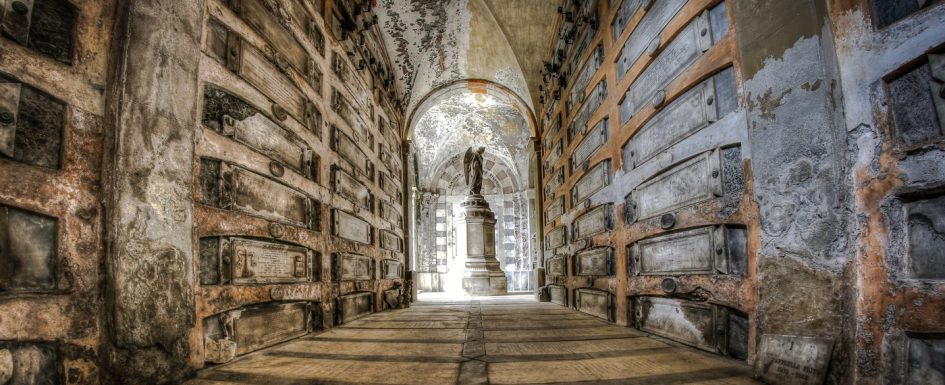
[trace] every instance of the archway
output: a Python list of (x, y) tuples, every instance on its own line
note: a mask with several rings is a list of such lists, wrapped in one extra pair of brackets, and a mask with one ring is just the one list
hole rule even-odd
[(458, 292), (461, 270), (460, 255), (454, 242), (457, 231), (453, 224), (459, 213), (459, 204), (466, 195), (462, 159), (467, 147), (485, 146), (483, 193), (496, 215), (496, 254), (509, 280), (509, 291), (532, 291), (535, 287), (533, 269), (539, 258), (540, 248), (537, 215), (538, 201), (532, 180), (536, 162), (533, 140), (536, 127), (533, 113), (518, 95), (501, 85), (481, 80), (464, 80), (441, 87), (423, 98), (411, 116), (405, 134), (411, 145), (411, 180), (414, 224), (412, 248), (413, 264), (417, 273), (416, 281), (419, 291), (437, 291)]

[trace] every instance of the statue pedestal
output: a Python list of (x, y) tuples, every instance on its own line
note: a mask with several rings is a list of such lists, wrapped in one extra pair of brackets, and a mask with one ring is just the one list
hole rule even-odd
[(472, 295), (507, 295), (507, 278), (495, 256), (495, 227), (496, 219), (488, 204), (481, 195), (469, 195), (460, 205), (465, 209), (456, 222), (457, 228), (465, 228), (465, 232), (457, 231), (457, 250), (461, 253), (465, 253), (465, 268), (463, 273), (462, 286), (466, 293)]

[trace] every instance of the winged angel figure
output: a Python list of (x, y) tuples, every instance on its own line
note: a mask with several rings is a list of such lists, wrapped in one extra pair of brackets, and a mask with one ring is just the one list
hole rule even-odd
[(469, 195), (481, 195), (482, 184), (483, 180), (483, 153), (485, 149), (483, 146), (474, 151), (473, 147), (469, 147), (465, 153), (464, 162), (464, 175), (466, 184), (469, 189)]

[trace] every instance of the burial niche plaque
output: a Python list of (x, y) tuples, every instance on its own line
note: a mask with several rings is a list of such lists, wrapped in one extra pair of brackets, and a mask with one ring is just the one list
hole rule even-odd
[(764, 382), (789, 385), (819, 385), (824, 383), (833, 346), (833, 341), (829, 339), (784, 335), (762, 334), (755, 372)]
[(370, 292), (359, 292), (340, 296), (337, 300), (338, 318), (338, 324), (344, 324), (372, 313), (374, 308), (374, 295)]
[(226, 257), (221, 260), (230, 260), (230, 274), (233, 284), (252, 284), (302, 282), (308, 281), (312, 271), (313, 252), (303, 247), (251, 239), (233, 237), (235, 238), (223, 238), (221, 249)]
[(355, 215), (339, 209), (332, 209), (332, 235), (348, 240), (364, 244), (371, 244), (373, 236), (373, 229), (368, 222)]
[(358, 254), (342, 252), (332, 254), (332, 276), (334, 281), (361, 281), (372, 280), (374, 277), (374, 261), (372, 258)]
[(614, 296), (610, 293), (605, 291), (594, 289), (576, 289), (574, 298), (575, 308), (580, 311), (608, 321), (614, 321), (614, 307), (615, 309)]
[(591, 249), (583, 250), (574, 255), (574, 275), (579, 276), (610, 276), (614, 274), (614, 255), (613, 248), (609, 247), (596, 247)]

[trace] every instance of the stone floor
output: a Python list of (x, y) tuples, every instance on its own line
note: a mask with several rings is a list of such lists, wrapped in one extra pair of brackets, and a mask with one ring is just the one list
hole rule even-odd
[(257, 384), (622, 384), (754, 384), (747, 365), (648, 336), (634, 329), (612, 325), (591, 316), (553, 304), (534, 302), (529, 295), (502, 297), (480, 297), (462, 300), (434, 299), (415, 303), (411, 308), (374, 314), (320, 334), (286, 343), (202, 372), (189, 385)]

